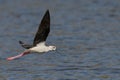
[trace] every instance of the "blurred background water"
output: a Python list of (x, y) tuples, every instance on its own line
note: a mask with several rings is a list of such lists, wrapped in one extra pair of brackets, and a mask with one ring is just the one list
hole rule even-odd
[[(120, 0), (0, 0), (0, 80), (120, 80)], [(27, 43), (32, 43), (35, 34), (39, 24), (44, 14), (47, 9), (49, 9), (51, 16), (51, 31), (49, 36), (47, 40), (47, 44), (56, 45), (58, 50), (42, 54), (30, 54), (23, 57), (19, 59), (11, 61), (7, 61), (6, 58), (20, 53), (25, 50), (19, 45), (18, 41), (21, 40)]]

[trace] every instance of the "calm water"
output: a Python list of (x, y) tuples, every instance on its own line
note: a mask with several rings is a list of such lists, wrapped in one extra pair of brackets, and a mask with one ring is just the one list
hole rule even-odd
[[(0, 80), (120, 80), (120, 0), (55, 0), (51, 1), (47, 0), (0, 0)], [(38, 27), (40, 21), (44, 14), (47, 9), (51, 10), (50, 11), (51, 17), (51, 32), (47, 40), (47, 44), (57, 45), (57, 51), (54, 51), (42, 54), (32, 53), (34, 54), (27, 55), (19, 59), (11, 61), (6, 61), (6, 58), (10, 56), (16, 55), (20, 53), (25, 50), (19, 45), (18, 41), (21, 40), (27, 43), (32, 43), (35, 33)]]

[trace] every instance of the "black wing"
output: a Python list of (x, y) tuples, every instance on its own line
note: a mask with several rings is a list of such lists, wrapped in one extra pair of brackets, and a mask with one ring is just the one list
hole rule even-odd
[(32, 48), (34, 46), (32, 45), (25, 44), (21, 41), (18, 42), (22, 45), (20, 46), (24, 47), (26, 49)]
[(38, 30), (34, 39), (33, 45), (35, 46), (37, 44), (41, 42), (46, 41), (48, 35), (50, 31), (50, 17), (49, 10), (47, 10), (44, 16), (43, 17), (43, 18), (39, 26)]

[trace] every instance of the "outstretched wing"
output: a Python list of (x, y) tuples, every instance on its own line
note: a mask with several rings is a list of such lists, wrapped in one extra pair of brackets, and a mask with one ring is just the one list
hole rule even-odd
[(49, 10), (47, 10), (44, 16), (43, 17), (43, 18), (40, 24), (37, 32), (35, 36), (33, 44), (34, 46), (39, 43), (42, 42), (46, 41), (48, 35), (50, 31), (50, 17)]

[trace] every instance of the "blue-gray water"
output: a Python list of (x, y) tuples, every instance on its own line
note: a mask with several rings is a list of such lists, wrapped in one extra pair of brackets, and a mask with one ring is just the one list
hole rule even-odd
[[(0, 80), (120, 80), (120, 0), (50, 0), (0, 0)], [(21, 40), (27, 43), (32, 43), (35, 33), (38, 27), (39, 23), (47, 9), (51, 10), (50, 11), (51, 17), (51, 31), (49, 36), (47, 40), (47, 44), (52, 45), (57, 45), (57, 51), (52, 51), (47, 53), (41, 54), (34, 53), (25, 56), (19, 59), (11, 61), (7, 61), (6, 58), (12, 56), (16, 55), (20, 53), (25, 50), (19, 45), (18, 41)]]

